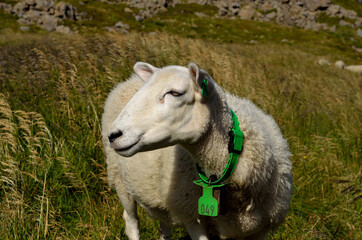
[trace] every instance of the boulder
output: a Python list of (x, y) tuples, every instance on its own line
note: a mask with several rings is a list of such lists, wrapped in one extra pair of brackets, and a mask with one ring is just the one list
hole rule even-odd
[(124, 12), (129, 13), (133, 13), (132, 9), (131, 9), (127, 7), (124, 9)]
[(330, 66), (331, 65), (329, 61), (325, 59), (319, 59), (318, 62), (319, 65), (324, 66)]
[(275, 13), (277, 12), (271, 12), (267, 14), (266, 13), (265, 17), (267, 20), (271, 20), (275, 18), (277, 14)]
[(356, 12), (352, 10), (348, 10), (343, 8), (344, 7), (341, 7), (340, 12), (337, 14), (335, 15), (340, 18), (345, 18), (356, 19), (358, 16)]
[(340, 20), (339, 23), (340, 26), (348, 26), (352, 27), (354, 25), (350, 23), (343, 20)]
[(359, 28), (356, 33), (357, 36), (362, 38), (362, 29)]
[(135, 20), (139, 22), (142, 22), (144, 20), (144, 16), (141, 14), (139, 14), (135, 16)]
[(47, 11), (51, 8), (54, 7), (54, 1), (40, 0), (35, 0), (35, 3), (34, 8), (39, 11)]
[(247, 5), (242, 8), (241, 9), (238, 15), (239, 15), (241, 19), (246, 20), (251, 20), (253, 17), (256, 11), (251, 5)]
[(56, 26), (55, 31), (63, 34), (70, 34), (71, 32), (70, 28), (66, 26), (62, 25), (58, 25), (60, 26)]
[(31, 6), (35, 6), (36, 2), (35, 4), (35, 0), (24, 0), (23, 2), (28, 5)]
[(29, 6), (24, 2), (17, 2), (19, 3), (15, 4), (11, 12), (12, 13), (20, 17), (22, 17), (24, 13), (25, 12), (29, 10)]
[(273, 5), (271, 3), (265, 2), (267, 3), (262, 4), (258, 9), (262, 11), (269, 11), (273, 9)]
[(32, 23), (36, 23), (39, 18), (43, 15), (43, 12), (35, 10), (32, 10), (32, 9), (28, 11), (23, 14), (23, 18), (28, 21)]
[(359, 19), (356, 19), (355, 24), (354, 22), (354, 27), (362, 27), (362, 18), (357, 18)]
[(38, 19), (37, 24), (38, 25), (42, 28), (48, 31), (54, 31), (56, 29), (58, 21), (58, 18), (56, 18), (47, 14), (45, 14)]
[(326, 11), (327, 14), (333, 17), (335, 17), (339, 12), (340, 14), (341, 8), (339, 5), (331, 5)]
[(26, 31), (25, 32), (30, 30), (31, 29), (27, 26), (20, 26), (20, 30), (22, 31)]
[(4, 9), (2, 10), (6, 13), (11, 13), (12, 9), (12, 5), (0, 2), (0, 9)]
[(114, 27), (117, 28), (129, 29), (130, 28), (128, 24), (123, 23), (123, 22), (120, 21), (116, 23)]
[(303, 0), (303, 2), (307, 9), (310, 10), (314, 11), (317, 10), (324, 10), (328, 8), (332, 3), (331, 0)]
[(60, 2), (56, 4), (54, 8), (54, 16), (61, 19), (77, 20), (76, 12), (76, 8), (71, 5), (71, 4), (63, 2)]

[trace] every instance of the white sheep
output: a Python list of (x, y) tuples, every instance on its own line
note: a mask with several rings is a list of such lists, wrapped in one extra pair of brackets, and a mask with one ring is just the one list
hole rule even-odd
[(344, 69), (357, 73), (362, 73), (362, 65), (349, 65), (351, 66), (346, 66)]
[[(161, 239), (168, 239), (171, 235), (171, 225), (185, 226), (192, 239), (209, 240), (209, 233), (216, 234), (222, 238), (247, 239), (264, 239), (270, 229), (277, 227), (284, 219), (289, 207), (292, 194), (292, 178), (290, 156), (287, 143), (274, 120), (259, 109), (247, 99), (241, 99), (222, 90), (213, 80), (206, 71), (200, 69), (191, 62), (187, 68), (179, 66), (168, 66), (160, 69), (146, 63), (137, 62), (134, 67), (136, 74), (127, 81), (121, 83), (110, 93), (105, 105), (105, 109), (102, 120), (102, 137), (105, 149), (110, 186), (115, 188), (124, 208), (124, 217), (126, 224), (126, 234), (130, 240), (139, 239), (139, 229), (136, 208), (137, 202), (152, 217), (160, 221)], [(207, 177), (214, 175), (220, 177), (228, 159), (229, 132), (232, 125), (231, 108), (236, 114), (245, 137), (242, 151), (235, 169), (227, 181), (232, 184), (221, 187), (220, 214), (216, 217), (202, 216), (198, 214), (198, 200), (201, 196), (203, 189), (192, 182), (198, 178), (196, 163), (201, 168)], [(208, 96), (203, 95), (201, 87), (204, 78), (207, 82)]]

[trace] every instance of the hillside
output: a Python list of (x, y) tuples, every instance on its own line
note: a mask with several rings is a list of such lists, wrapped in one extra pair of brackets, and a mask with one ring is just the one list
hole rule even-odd
[[(156, 66), (185, 65), (192, 61), (209, 72), (220, 85), (232, 93), (251, 99), (256, 105), (275, 118), (289, 143), (293, 157), (294, 193), (290, 211), (281, 227), (269, 235), (268, 239), (362, 239), (361, 219), (362, 211), (361, 120), (362, 105), (361, 94), (361, 75), (329, 66), (323, 66), (316, 63), (322, 58), (332, 62), (341, 59), (347, 64), (361, 64), (362, 56), (355, 48), (362, 48), (362, 42), (356, 34), (356, 29), (349, 26), (338, 27), (336, 32), (308, 30), (269, 22), (215, 17), (219, 10), (212, 5), (178, 4), (138, 22), (132, 13), (141, 11), (124, 3), (114, 4), (96, 1), (68, 1), (75, 9), (73, 16), (81, 16), (79, 20), (64, 19), (61, 24), (72, 31), (68, 34), (45, 30), (34, 24), (25, 31), (20, 29), (17, 16), (0, 11), (0, 235), (2, 239), (125, 239), (121, 204), (114, 190), (109, 189), (100, 134), (100, 122), (104, 101), (115, 84), (128, 78), (136, 61), (146, 61)], [(158, 223), (151, 221), (140, 208), (141, 239), (158, 239)], [(173, 239), (189, 239), (185, 230), (175, 227)], [(352, 1), (339, 1), (346, 9), (352, 5), (359, 14), (361, 8)], [(17, 1), (7, 0), (7, 4), (15, 5)], [(114, 27), (120, 20), (125, 25)]]

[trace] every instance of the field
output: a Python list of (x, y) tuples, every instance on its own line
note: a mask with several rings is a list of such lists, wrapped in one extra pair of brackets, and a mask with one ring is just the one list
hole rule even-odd
[[(22, 33), (14, 29), (10, 18), (0, 18), (0, 23), (8, 23), (9, 28), (0, 28), (0, 233), (1, 239), (125, 239), (121, 204), (115, 192), (108, 187), (106, 170), (100, 134), (103, 105), (109, 91), (119, 82), (129, 78), (135, 61), (144, 61), (160, 67), (173, 64), (186, 65), (191, 61), (208, 71), (219, 84), (232, 93), (250, 99), (262, 109), (275, 118), (290, 145), (293, 165), (294, 193), (290, 210), (284, 223), (269, 235), (267, 239), (362, 239), (362, 203), (361, 116), (362, 110), (361, 75), (337, 69), (332, 66), (318, 66), (317, 61), (322, 57), (332, 61), (342, 59), (348, 64), (359, 64), (362, 57), (350, 49), (351, 44), (358, 46), (358, 41), (350, 38), (351, 29), (344, 29), (336, 33), (317, 33), (262, 23), (246, 22), (241, 29), (235, 31), (235, 39), (217, 39), (219, 32), (214, 33), (190, 31), (191, 35), (186, 34), (190, 29), (185, 25), (176, 36), (176, 26), (166, 24), (160, 29), (163, 16), (159, 16), (160, 20), (150, 19), (142, 23), (146, 29), (160, 31), (152, 35), (137, 30), (128, 35), (91, 30), (71, 35), (49, 34), (36, 29), (29, 33)], [(158, 223), (150, 219), (139, 209), (142, 239), (158, 239)], [(214, 20), (208, 23), (226, 26), (219, 31), (232, 31), (230, 20)], [(173, 239), (189, 239), (187, 233), (181, 228), (175, 228)], [(249, 32), (253, 30), (267, 33), (262, 38)], [(286, 35), (290, 41), (284, 44), (279, 41)], [(248, 43), (257, 36), (258, 44)], [(179, 16), (176, 7), (174, 16), (176, 22)], [(277, 31), (282, 32), (282, 38), (277, 35)]]

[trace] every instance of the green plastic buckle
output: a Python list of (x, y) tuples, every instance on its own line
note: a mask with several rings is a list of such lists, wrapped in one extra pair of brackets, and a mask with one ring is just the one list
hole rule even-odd
[[(229, 157), (228, 161), (220, 178), (213, 181), (212, 175), (210, 178), (205, 176), (200, 167), (196, 165), (198, 173), (200, 180), (193, 181), (195, 184), (201, 186), (203, 189), (203, 195), (199, 200), (198, 207), (198, 211), (200, 215), (211, 216), (216, 217), (218, 214), (218, 207), (217, 200), (213, 197), (214, 188), (219, 188), (226, 185), (231, 183), (224, 183), (232, 174), (238, 162), (239, 157), (241, 153), (243, 145), (244, 135), (240, 129), (238, 120), (236, 114), (231, 110), (233, 125), (231, 131), (229, 132), (230, 136), (229, 147)], [(207, 88), (207, 82), (204, 78), (204, 82), (202, 88), (204, 96), (208, 97)]]

